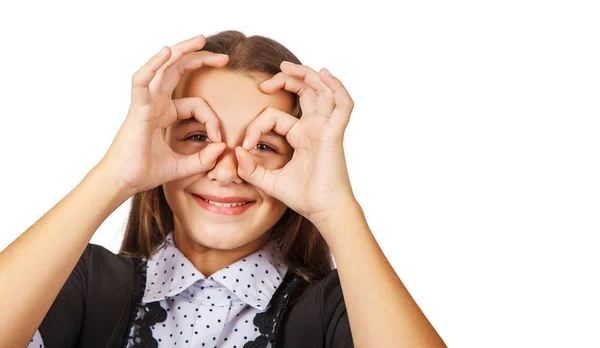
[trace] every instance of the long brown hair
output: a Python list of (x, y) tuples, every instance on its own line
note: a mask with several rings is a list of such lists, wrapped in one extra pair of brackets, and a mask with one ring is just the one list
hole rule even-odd
[[(305, 217), (288, 208), (269, 233), (281, 252), (281, 257), (290, 270), (310, 282), (323, 278), (334, 268), (329, 247), (317, 228)], [(118, 254), (135, 258), (149, 258), (163, 242), (170, 231), (174, 229), (173, 213), (165, 198), (163, 189), (161, 185), (153, 189), (137, 193), (133, 197), (123, 241)], [(283, 60), (301, 64), (300, 60), (284, 46), (272, 39), (258, 35), (247, 37), (239, 31), (228, 30), (206, 37), (206, 42), (201, 51), (229, 54), (229, 61), (225, 68), (242, 73), (263, 72), (272, 76), (281, 71), (279, 67)], [(292, 115), (298, 118), (302, 116), (298, 94), (292, 94), (294, 101)]]

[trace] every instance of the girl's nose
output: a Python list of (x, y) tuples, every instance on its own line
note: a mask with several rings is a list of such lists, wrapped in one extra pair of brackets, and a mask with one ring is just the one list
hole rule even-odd
[(235, 153), (234, 148), (228, 146), (225, 149), (217, 159), (216, 163), (213, 169), (209, 170), (207, 173), (207, 177), (212, 180), (215, 180), (224, 185), (229, 184), (233, 182), (239, 184), (240, 184), (244, 181), (238, 176), (237, 172), (238, 162)]

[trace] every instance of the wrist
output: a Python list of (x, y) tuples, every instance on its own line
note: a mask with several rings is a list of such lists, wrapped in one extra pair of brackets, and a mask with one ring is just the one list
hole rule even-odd
[(351, 219), (364, 217), (364, 213), (360, 205), (357, 200), (352, 197), (344, 200), (341, 200), (339, 204), (311, 218), (310, 221), (316, 226), (319, 231), (327, 231), (331, 229), (335, 229), (340, 223), (345, 222)]
[(348, 202), (336, 209), (331, 211), (327, 218), (317, 221), (315, 225), (327, 243), (331, 251), (335, 255), (339, 255), (350, 248), (355, 241), (360, 240), (364, 237), (369, 237), (370, 232), (363, 209), (356, 201), (354, 202)]
[(125, 201), (136, 193), (131, 187), (122, 181), (112, 174), (112, 172), (105, 167), (101, 161), (87, 173), (86, 178), (87, 179), (98, 182), (105, 187), (106, 190), (115, 194), (119, 200)]

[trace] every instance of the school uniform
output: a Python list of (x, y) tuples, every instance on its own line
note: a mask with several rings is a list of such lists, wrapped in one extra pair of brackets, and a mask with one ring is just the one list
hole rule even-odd
[(272, 243), (267, 243), (264, 247), (207, 277), (200, 273), (175, 245), (171, 231), (164, 242), (149, 260), (130, 258), (114, 254), (102, 246), (89, 243), (84, 252), (31, 341), (29, 347), (63, 348), (70, 347), (101, 348), (174, 347), (264, 348), (311, 347), (354, 347), (337, 269), (332, 270), (325, 278), (310, 284), (289, 270), (280, 258)]

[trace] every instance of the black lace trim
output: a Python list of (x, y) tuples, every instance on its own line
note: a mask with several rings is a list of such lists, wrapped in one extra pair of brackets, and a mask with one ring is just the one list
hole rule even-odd
[(253, 321), (254, 325), (257, 326), (261, 334), (253, 341), (248, 341), (242, 348), (265, 348), (270, 341), (273, 348), (275, 348), (275, 342), (282, 319), (288, 307), (288, 303), (294, 290), (303, 280), (300, 276), (288, 271), (282, 282), (281, 286), (277, 289), (272, 298), (271, 305), (267, 311), (256, 314)]
[[(124, 347), (126, 348), (129, 342), (129, 339), (133, 339), (133, 348), (158, 348), (158, 342), (152, 336), (151, 326), (152, 326), (167, 319), (167, 313), (165, 309), (161, 307), (158, 301), (152, 302), (143, 306), (145, 312), (142, 318), (135, 320), (140, 307), (143, 294), (146, 284), (146, 264), (140, 266), (141, 259), (134, 259), (134, 264), (136, 268), (135, 274), (134, 287), (132, 295), (132, 307), (126, 333)], [(138, 326), (134, 336), (129, 336), (134, 323)]]
[(124, 337), (123, 348), (126, 348), (131, 337), (129, 334), (130, 331), (138, 311), (137, 310), (142, 298), (143, 289), (145, 288), (145, 284), (146, 278), (145, 273), (145, 266), (140, 266), (141, 259), (133, 258), (134, 268), (134, 283), (132, 292), (131, 297), (131, 308), (130, 315), (126, 329), (125, 335)]

